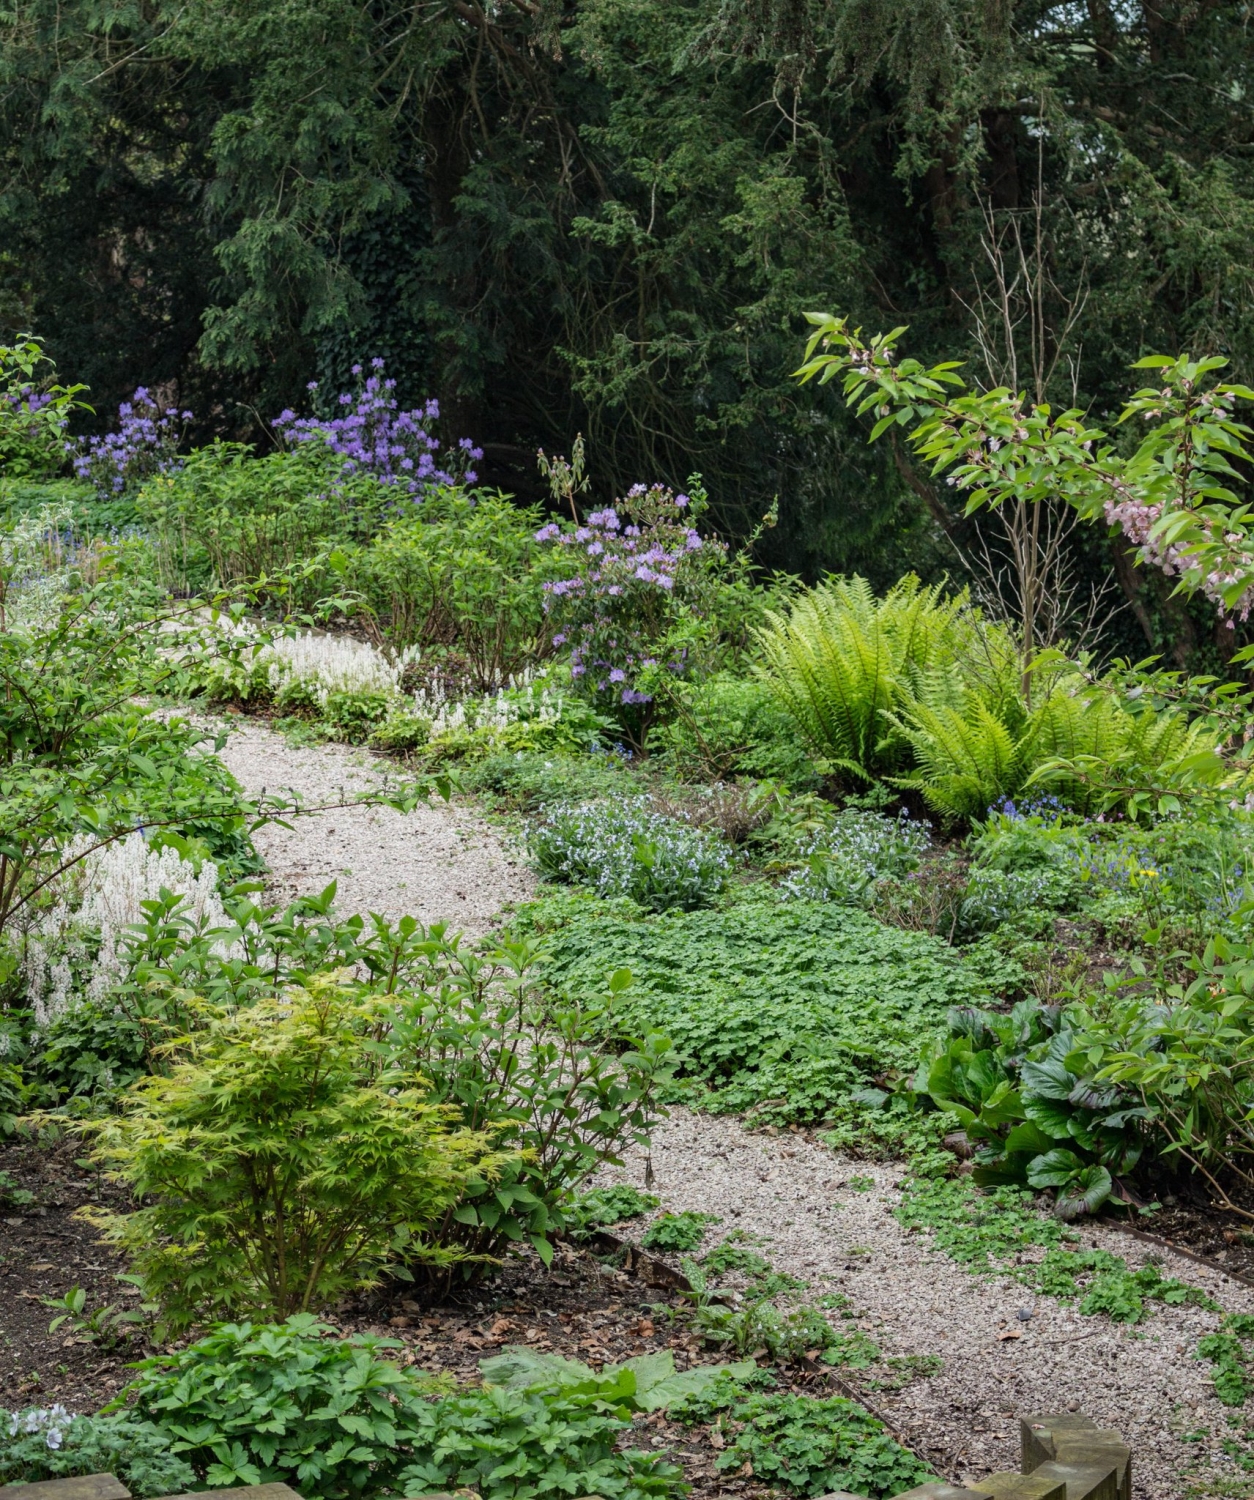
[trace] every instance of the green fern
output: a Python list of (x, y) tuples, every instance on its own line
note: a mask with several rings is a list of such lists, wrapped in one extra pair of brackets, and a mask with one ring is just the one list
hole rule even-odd
[(869, 779), (910, 765), (909, 741), (894, 717), (894, 710), (919, 695), (928, 676), (962, 661), (975, 680), (1003, 678), (1007, 633), (983, 621), (965, 593), (946, 599), (938, 587), (924, 588), (915, 576), (908, 576), (878, 602), (865, 578), (833, 579), (797, 598), (786, 617), (772, 612), (757, 636), (763, 659), (757, 674), (792, 718), (812, 750), (838, 769)]
[(991, 804), (1020, 790), (1033, 766), (1033, 751), (1038, 732), (1038, 717), (1026, 715), (1017, 698), (987, 701), (977, 685), (967, 684), (956, 667), (946, 672), (933, 674), (922, 686), (920, 696), (909, 701), (894, 720), (912, 750), (917, 769), (914, 775), (895, 778), (897, 784), (921, 791), (930, 806), (950, 820), (983, 817)]

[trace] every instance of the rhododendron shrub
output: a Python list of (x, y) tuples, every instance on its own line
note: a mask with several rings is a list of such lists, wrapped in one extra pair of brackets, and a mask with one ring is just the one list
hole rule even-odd
[(536, 532), (536, 541), (551, 545), (551, 575), (543, 582), (544, 606), (554, 648), (566, 655), (575, 686), (618, 722), (633, 745), (639, 749), (678, 682), (705, 674), (714, 665), (730, 618), (729, 597), (747, 585), (744, 558), (730, 556), (725, 543), (697, 531), (696, 520), (707, 507), (706, 494), (694, 476), (684, 494), (659, 484), (634, 486), (616, 505), (592, 512), (579, 524), (551, 522)]
[[(428, 489), (460, 483), (473, 484), (478, 476), (470, 466), (484, 455), (469, 438), (463, 438), (437, 461), (440, 442), (427, 430), (439, 417), (439, 403), (432, 398), (416, 409), (401, 410), (395, 394), (396, 380), (383, 376), (384, 360), (376, 358), (371, 361), (371, 372), (355, 396), (344, 392), (337, 397), (337, 415), (332, 418), (298, 418), (289, 408), (276, 417), (273, 425), (292, 442), (320, 441), (341, 460), (344, 477), (365, 473), (420, 500)], [(352, 373), (360, 378), (365, 372), (362, 364), (352, 366)], [(318, 382), (310, 382), (307, 388), (314, 395), (318, 390)]]
[(84, 439), (73, 461), (75, 476), (95, 487), (98, 498), (107, 500), (134, 488), (156, 474), (177, 471), (181, 466), (179, 451), (186, 425), (194, 417), (191, 411), (162, 407), (146, 387), (137, 388), (131, 400), (119, 405), (117, 431)]

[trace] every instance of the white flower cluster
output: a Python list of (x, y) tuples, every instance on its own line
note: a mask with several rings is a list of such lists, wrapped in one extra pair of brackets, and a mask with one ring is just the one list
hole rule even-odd
[[(201, 929), (226, 927), (229, 923), (217, 891), (218, 866), (204, 860), (199, 872), (171, 846), (153, 850), (139, 832), (85, 855), (58, 881), (56, 903), (25, 936), (22, 968), (36, 1024), (42, 1031), (73, 1003), (77, 972), (90, 964), (90, 975), (81, 991), (86, 998), (99, 1001), (123, 976), (122, 940), (127, 928), (145, 921), (142, 903), (158, 899), (163, 888), (187, 898), (182, 912)], [(64, 851), (69, 860), (90, 846), (90, 837), (82, 836)]]
[(717, 837), (653, 810), (646, 797), (614, 803), (565, 804), (552, 808), (531, 836), (531, 850), (540, 870), (550, 878), (590, 885), (603, 897), (628, 896), (655, 909), (692, 908), (711, 900), (722, 889), (732, 865), (731, 853)]
[(42, 1433), (47, 1447), (54, 1451), (60, 1449), (64, 1440), (65, 1430), (76, 1418), (63, 1404), (58, 1403), (47, 1409), (30, 1409), (23, 1413), (10, 1413), (9, 1437), (29, 1436)]
[(477, 729), (499, 732), (518, 722), (556, 724), (561, 718), (564, 698), (560, 690), (549, 685), (542, 674), (535, 674), (529, 668), (494, 694), (460, 699), (447, 697), (438, 683), (416, 693), (411, 700), (411, 712), (430, 721), (432, 738)]
[(295, 685), (305, 689), (322, 709), (332, 693), (377, 694), (387, 697), (399, 697), (401, 677), (413, 655), (412, 651), (391, 657), (369, 644), (353, 638), (309, 633), (275, 640), (259, 653), (258, 666), (264, 669), (273, 695), (280, 701), (290, 696)]
[(875, 812), (847, 809), (836, 815), (830, 828), (814, 833), (799, 843), (794, 853), (800, 867), (782, 881), (778, 891), (784, 899), (824, 900), (856, 905), (869, 904), (877, 881), (901, 878), (913, 871), (930, 843), (930, 824), (910, 820), (905, 813), (894, 819)]
[(5, 583), (3, 599), (5, 629), (34, 634), (48, 631), (57, 619), (69, 582), (69, 574), (65, 566), (72, 513), (68, 506), (43, 506), (38, 513), (22, 517), (0, 535), (0, 567)]

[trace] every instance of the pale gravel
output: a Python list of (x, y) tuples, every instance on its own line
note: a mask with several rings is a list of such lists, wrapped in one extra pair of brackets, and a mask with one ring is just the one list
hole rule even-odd
[[(320, 892), (334, 879), (337, 883), (336, 907), (345, 914), (378, 912), (393, 919), (410, 914), (426, 925), (445, 920), (453, 931), (477, 938), (487, 932), (507, 905), (530, 898), (536, 883), (521, 851), (509, 848), (477, 812), (435, 798), (404, 815), (393, 808), (353, 806), (293, 818), (290, 830), (271, 823), (254, 833), (254, 844), (269, 866), (268, 892), (282, 902)], [(249, 794), (296, 791), (308, 806), (333, 801), (377, 786), (386, 778), (397, 781), (396, 763), (339, 745), (290, 746), (282, 735), (248, 720), (227, 718), (217, 725), (230, 734), (220, 757)]]
[[(1224, 1465), (1218, 1446), (1228, 1415), (1206, 1381), (1210, 1365), (1193, 1357), (1198, 1339), (1218, 1326), (1219, 1316), (1200, 1309), (1151, 1303), (1151, 1317), (1134, 1328), (1074, 1312), (1006, 1277), (978, 1277), (928, 1247), (928, 1236), (906, 1232), (891, 1214), (900, 1197), (901, 1168), (851, 1161), (802, 1136), (749, 1132), (734, 1120), (675, 1110), (656, 1132), (652, 1146), (653, 1191), (663, 1200), (659, 1212), (690, 1210), (721, 1216), (706, 1238), (707, 1247), (732, 1229), (765, 1237), (765, 1253), (776, 1269), (804, 1278), (818, 1291), (841, 1291), (850, 1299), (859, 1323), (889, 1356), (939, 1354), (943, 1370), (895, 1395), (876, 1393), (872, 1398), (903, 1436), (951, 1481), (978, 1480), (990, 1472), (1019, 1469), (1018, 1414), (1059, 1411), (1073, 1402), (1100, 1425), (1118, 1428), (1133, 1451), (1134, 1492), (1140, 1500), (1178, 1500), (1186, 1491), (1185, 1472), (1207, 1456)], [(1081, 1242), (1122, 1255), (1134, 1269), (1156, 1257), (1163, 1272), (1206, 1290), (1227, 1312), (1254, 1313), (1254, 1290), (1197, 1264), (1104, 1228), (1085, 1228)], [(645, 1185), (645, 1157), (635, 1150), (620, 1169), (605, 1169), (597, 1182)], [(1185, 1444), (1182, 1434), (1209, 1427), (1210, 1441)], [(869, 1176), (875, 1187), (860, 1191), (846, 1184)], [(1007, 1329), (1021, 1332), (1016, 1340), (997, 1339)], [(1015, 1314), (1028, 1307), (1034, 1315), (1025, 1324)]]
[[(888, 1355), (941, 1355), (942, 1371), (895, 1394), (876, 1393), (873, 1399), (901, 1434), (952, 1481), (976, 1480), (993, 1471), (1018, 1468), (1018, 1413), (1057, 1411), (1073, 1403), (1100, 1424), (1118, 1428), (1133, 1449), (1134, 1491), (1140, 1500), (1179, 1500), (1200, 1459), (1225, 1463), (1217, 1448), (1228, 1414), (1208, 1386), (1208, 1365), (1194, 1357), (1197, 1340), (1218, 1325), (1218, 1317), (1197, 1308), (1154, 1305), (1150, 1319), (1134, 1329), (1079, 1315), (1005, 1277), (977, 1277), (928, 1247), (927, 1236), (907, 1233), (892, 1215), (902, 1168), (851, 1161), (800, 1135), (750, 1132), (735, 1120), (675, 1110), (655, 1134), (650, 1160), (663, 1211), (694, 1210), (721, 1216), (707, 1243), (735, 1228), (763, 1237), (775, 1267), (850, 1297), (861, 1325)], [(437, 802), (404, 815), (390, 809), (351, 808), (299, 818), (291, 831), (269, 826), (255, 836), (277, 898), (317, 892), (336, 878), (340, 910), (413, 915), (426, 924), (441, 920), (473, 937), (488, 931), (506, 907), (531, 896), (535, 880), (522, 859), (471, 809)], [(371, 756), (334, 745), (298, 747), (251, 721), (227, 720), (230, 737), (221, 757), (249, 792), (294, 788), (310, 803), (371, 786), (393, 768)], [(1100, 1228), (1086, 1228), (1082, 1242), (1123, 1255), (1134, 1267), (1156, 1258), (1165, 1273), (1207, 1290), (1226, 1311), (1254, 1313), (1254, 1290), (1187, 1260)], [(597, 1181), (644, 1183), (645, 1155), (635, 1150)], [(1183, 1433), (1209, 1427), (1207, 1442), (1184, 1444)], [(847, 1182), (870, 1177), (874, 1188), (859, 1192)], [(1024, 1324), (1015, 1313), (1030, 1306), (1034, 1316)], [(1017, 1340), (997, 1339), (1007, 1328), (1021, 1332)]]

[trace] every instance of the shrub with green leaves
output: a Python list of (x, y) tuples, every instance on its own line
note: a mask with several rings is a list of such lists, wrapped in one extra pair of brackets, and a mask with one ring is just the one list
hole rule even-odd
[(594, 1375), (587, 1390), (530, 1377), (520, 1389), (502, 1383), (461, 1391), (398, 1367), (386, 1357), (399, 1344), (374, 1338), (336, 1339), (311, 1317), (298, 1315), (277, 1326), (225, 1325), (183, 1350), (146, 1361), (121, 1399), (131, 1398), (138, 1414), (163, 1428), (174, 1452), (183, 1456), (209, 1486), (286, 1482), (310, 1500), (351, 1500), (378, 1493), (416, 1494), (469, 1488), (488, 1500), (552, 1500), (593, 1493), (615, 1500), (679, 1495), (681, 1471), (656, 1455), (619, 1450), (618, 1443), (630, 1427), (623, 1391), (616, 1401)]
[(442, 489), (425, 499), (418, 513), (392, 519), (367, 546), (346, 551), (342, 579), (373, 611), (390, 640), (398, 647), (417, 646), (427, 655), (450, 660), (480, 694), (494, 691), (552, 650), (545, 631), (541, 577), (542, 546), (533, 538), (541, 518), (537, 509), (520, 506), (498, 491)]
[(49, 1408), (9, 1412), (0, 1409), (0, 1485), (25, 1484), (103, 1473), (115, 1475), (138, 1500), (184, 1492), (196, 1483), (196, 1473), (171, 1447), (169, 1436), (160, 1426), (126, 1411), (97, 1416), (73, 1415), (59, 1404)]
[(812, 754), (793, 720), (762, 681), (719, 673), (680, 692), (675, 699), (672, 719), (655, 730), (650, 748), (679, 779), (710, 782), (733, 777), (771, 780), (797, 790), (817, 785), (819, 778), (814, 767)]
[(731, 854), (715, 835), (653, 811), (645, 797), (623, 801), (553, 807), (531, 831), (529, 846), (538, 868), (549, 879), (589, 885), (602, 897), (626, 896), (653, 910), (690, 909), (707, 904), (722, 890), (732, 865)]
[[(187, 454), (177, 470), (156, 475), (143, 486), (135, 505), (155, 540), (163, 583), (179, 592), (226, 585), (295, 568), (333, 544), (371, 536), (395, 501), (395, 492), (365, 472), (343, 475), (339, 458), (323, 444), (310, 442), (258, 457), (248, 445), (219, 441)], [(334, 589), (325, 569), (297, 579), (296, 604), (306, 607)]]
[(470, 1185), (494, 1177), (505, 1161), (486, 1135), (457, 1126), (456, 1111), (429, 1101), (427, 1080), (398, 1060), (385, 1069), (374, 1064), (368, 1032), (387, 1023), (387, 1000), (351, 997), (333, 974), (221, 1018), (184, 1041), (168, 1073), (140, 1080), (120, 1101), (120, 1114), (82, 1126), (97, 1137), (92, 1158), (129, 1187), (142, 1206), (128, 1213), (101, 1211), (96, 1221), (127, 1254), (145, 1294), (159, 1306), (164, 1326), (177, 1331), (219, 1310), (284, 1315), (326, 1303), (351, 1288), (372, 1284), (383, 1265), (397, 1257), (448, 1263), (459, 1253), (433, 1233)]
[(855, 1403), (842, 1397), (817, 1398), (780, 1392), (749, 1392), (734, 1378), (726, 1376), (706, 1391), (673, 1408), (673, 1419), (691, 1424), (714, 1421), (724, 1444), (715, 1465), (722, 1473), (750, 1464), (753, 1475), (762, 1482), (806, 1498), (841, 1490), (867, 1496), (872, 1500), (894, 1495), (936, 1477), (924, 1463), (890, 1437), (881, 1422)]
[[(508, 943), (493, 952), (474, 954), (438, 927), (427, 930), (407, 918), (400, 926), (409, 938), (409, 958), (390, 1013), (384, 1054), (408, 1075), (421, 1076), (431, 1100), (454, 1111), (465, 1128), (488, 1132), (505, 1156), (490, 1180), (468, 1186), (444, 1213), (436, 1237), (437, 1244), (492, 1258), (525, 1239), (546, 1262), (552, 1255), (551, 1237), (566, 1227), (565, 1205), (572, 1191), (604, 1163), (620, 1164), (624, 1144), (646, 1142), (659, 1111), (657, 1096), (670, 1071), (669, 1040), (649, 1027), (615, 1055), (596, 1045), (608, 1030), (623, 1035), (615, 1018), (632, 981), (626, 968), (598, 975), (587, 985), (557, 998), (540, 986), (547, 955), (530, 943)], [(484, 1271), (489, 1263), (480, 1259), (453, 1266), (458, 1275)]]

